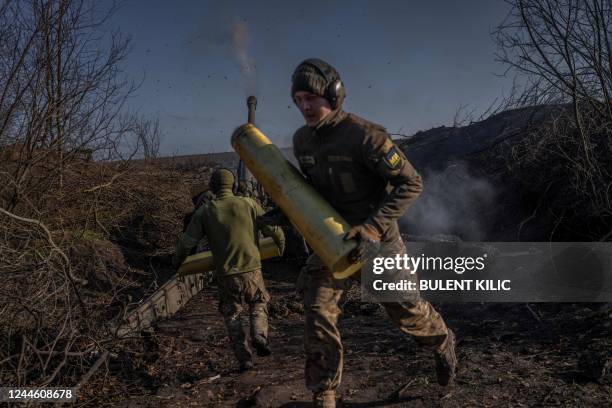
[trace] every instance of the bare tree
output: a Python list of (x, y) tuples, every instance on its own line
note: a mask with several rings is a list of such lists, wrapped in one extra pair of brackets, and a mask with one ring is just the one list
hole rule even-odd
[[(128, 53), (128, 40), (116, 33), (104, 38), (97, 30), (109, 16), (95, 9), (96, 3), (84, 0), (38, 1), (28, 2), (5, 2), (0, 11), (0, 145), (19, 157), (14, 166), (2, 169), (2, 183), (9, 210), (15, 208), (26, 190), (40, 191), (44, 184), (48, 188), (62, 188), (64, 168), (85, 149), (93, 151), (112, 150), (116, 140), (123, 132), (118, 116), (133, 86), (118, 74), (118, 64)], [(44, 177), (35, 177), (43, 171)]]
[(160, 144), (162, 137), (158, 118), (154, 119), (148, 119), (143, 117), (137, 120), (135, 126), (135, 133), (137, 140), (142, 147), (141, 149), (145, 160), (158, 158), (159, 154)]
[[(15, 385), (75, 384), (90, 364), (91, 353), (110, 349), (116, 340), (107, 323), (114, 318), (120, 319), (129, 301), (124, 292), (132, 283), (121, 250), (109, 240), (110, 231), (129, 231), (131, 218), (128, 202), (137, 203), (135, 213), (143, 218), (141, 229), (169, 230), (180, 221), (152, 215), (155, 206), (163, 206), (155, 183), (133, 183), (151, 176), (150, 170), (131, 175), (125, 160), (117, 164), (110, 161), (132, 157), (140, 152), (150, 158), (158, 154), (160, 135), (159, 122), (122, 113), (126, 99), (134, 89), (134, 85), (120, 75), (119, 65), (129, 51), (128, 40), (117, 33), (105, 34), (101, 29), (113, 9), (101, 11), (97, 2), (88, 0), (26, 0), (17, 2), (8, 0), (0, 3), (0, 277), (0, 383)], [(107, 161), (101, 164), (92, 162), (92, 158)], [(166, 200), (177, 203), (176, 196)]]
[(585, 206), (589, 213), (599, 217), (604, 223), (608, 223), (612, 214), (612, 95), (612, 9), (609, 0), (508, 0), (511, 10), (504, 22), (495, 31), (498, 47), (498, 59), (507, 65), (509, 70), (518, 75), (524, 91), (510, 102), (515, 107), (538, 105), (548, 105), (563, 106), (544, 132), (538, 132), (540, 154), (556, 156), (568, 170), (569, 177), (566, 181), (577, 198), (577, 205)]

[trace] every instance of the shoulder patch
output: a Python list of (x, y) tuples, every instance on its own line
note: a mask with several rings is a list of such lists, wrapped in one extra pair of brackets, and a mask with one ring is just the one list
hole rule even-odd
[(384, 157), (384, 161), (387, 166), (391, 169), (395, 170), (400, 168), (402, 166), (403, 162), (401, 154), (398, 151), (396, 146), (392, 146), (385, 155)]

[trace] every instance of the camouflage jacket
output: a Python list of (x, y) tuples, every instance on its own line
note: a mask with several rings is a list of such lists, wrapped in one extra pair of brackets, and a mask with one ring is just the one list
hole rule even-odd
[(294, 154), (304, 175), (318, 192), (352, 225), (366, 223), (375, 226), (382, 235), (383, 241), (391, 241), (399, 235), (397, 220), (417, 198), (422, 190), (422, 179), (402, 152), (392, 141), (384, 128), (354, 115), (339, 110), (332, 113), (315, 128), (304, 126), (297, 130), (293, 138)]

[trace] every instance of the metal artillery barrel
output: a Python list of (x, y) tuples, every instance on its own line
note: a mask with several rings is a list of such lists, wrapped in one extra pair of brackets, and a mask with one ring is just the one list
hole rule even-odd
[[(178, 270), (178, 276), (185, 276), (210, 271), (214, 269), (213, 255), (211, 251), (205, 251), (187, 257)], [(272, 238), (265, 238), (259, 241), (260, 258), (263, 260), (279, 256), (279, 249)]]
[(346, 256), (356, 245), (356, 241), (344, 241), (343, 237), (350, 227), (335, 209), (309, 185), (296, 168), (286, 160), (282, 153), (264, 134), (253, 125), (247, 124), (238, 128), (232, 135), (231, 142), (234, 149), (265, 190), (288, 217), (322, 261), (338, 279), (345, 278), (360, 270), (362, 263), (350, 263)]

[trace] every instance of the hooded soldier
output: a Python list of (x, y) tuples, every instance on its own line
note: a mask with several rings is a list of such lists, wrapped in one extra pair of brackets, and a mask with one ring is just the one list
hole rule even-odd
[(259, 232), (274, 239), (282, 255), (284, 248), (284, 235), (280, 227), (269, 227), (256, 218), (263, 214), (263, 210), (257, 202), (251, 198), (235, 196), (232, 191), (234, 176), (229, 169), (218, 169), (212, 175), (209, 188), (215, 197), (203, 204), (195, 213), (186, 230), (179, 238), (173, 264), (178, 268), (190, 252), (204, 236), (207, 236), (212, 253), (215, 268), (214, 272), (218, 286), (219, 310), (224, 319), (235, 356), (238, 360), (241, 372), (253, 367), (251, 351), (247, 343), (245, 332), (241, 319), (244, 298), (250, 319), (251, 344), (260, 356), (268, 356), (271, 352), (268, 343), (268, 312), (267, 305), (270, 298), (265, 286), (261, 270), (261, 260), (258, 246)]

